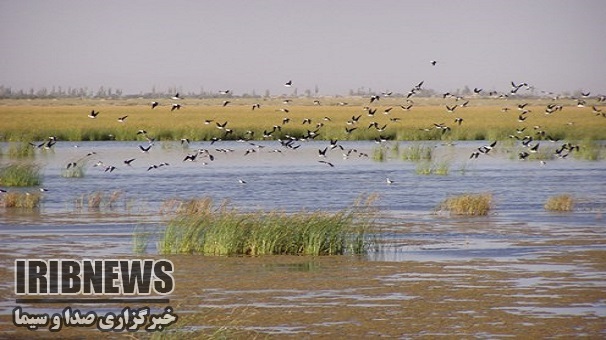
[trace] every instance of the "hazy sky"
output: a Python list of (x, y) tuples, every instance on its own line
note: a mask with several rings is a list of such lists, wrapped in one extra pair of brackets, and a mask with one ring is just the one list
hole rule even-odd
[[(465, 86), (507, 91), (511, 81), (529, 83), (538, 89), (557, 92), (582, 90), (606, 95), (606, 2), (602, 0), (531, 0), (483, 1), (302, 0), (127, 1), (123, 0), (0, 0), (0, 85), (23, 89), (57, 86), (97, 88), (103, 86), (135, 93), (179, 87), (184, 92), (201, 90), (214, 91), (232, 89), (236, 95), (255, 89), (260, 95), (268, 88), (272, 94), (289, 93), (282, 84), (291, 78), (300, 93), (317, 85), (321, 95), (344, 94), (361, 87), (405, 93), (423, 79), (426, 87), (442, 91), (452, 91)], [(429, 63), (432, 59), (439, 61), (435, 67)]]

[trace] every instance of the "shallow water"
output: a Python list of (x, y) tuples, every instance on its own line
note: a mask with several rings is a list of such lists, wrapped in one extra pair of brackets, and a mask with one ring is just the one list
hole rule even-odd
[[(276, 140), (251, 143), (243, 142), (193, 143), (187, 147), (171, 142), (156, 143), (147, 154), (139, 150), (140, 142), (59, 142), (53, 150), (39, 150), (35, 159), (42, 167), (44, 193), (41, 208), (34, 212), (3, 210), (0, 219), (3, 249), (25, 252), (37, 242), (14, 242), (17, 235), (44, 236), (47, 242), (68, 242), (111, 245), (105, 250), (132, 253), (129, 236), (136, 230), (154, 231), (161, 227), (167, 216), (160, 214), (168, 200), (210, 197), (218, 203), (226, 199), (239, 209), (324, 210), (337, 210), (349, 207), (361, 196), (378, 193), (377, 206), (389, 227), (378, 237), (393, 247), (385, 247), (381, 253), (370, 255), (371, 259), (397, 261), (404, 257), (408, 259), (479, 257), (502, 259), (529, 255), (536, 251), (530, 247), (514, 247), (516, 241), (560, 237), (605, 235), (603, 214), (606, 210), (606, 161), (551, 160), (545, 166), (536, 161), (520, 161), (510, 156), (516, 149), (504, 147), (470, 161), (467, 155), (487, 142), (461, 142), (451, 145), (429, 142), (398, 143), (401, 152), (413, 144), (433, 147), (435, 161), (449, 163), (449, 175), (421, 175), (416, 172), (418, 162), (402, 161), (389, 150), (387, 162), (372, 161), (373, 149), (379, 146), (373, 142), (340, 142), (343, 148), (328, 149), (326, 158), (318, 157), (318, 150), (329, 146), (327, 141), (302, 142), (297, 150), (285, 149)], [(452, 218), (434, 210), (448, 196), (467, 192), (490, 192), (494, 199), (494, 209), (488, 217)], [(572, 194), (577, 204), (573, 213), (549, 213), (542, 207), (547, 198), (560, 193)], [(61, 175), (69, 162), (86, 163), (84, 178), (66, 178)], [(184, 157), (201, 148), (209, 150), (215, 160), (200, 156), (195, 162), (183, 162)], [(96, 192), (102, 192), (105, 198), (99, 209), (88, 209), (88, 196)], [(107, 203), (113, 192), (121, 193), (111, 207)], [(170, 164), (153, 170), (148, 167), (164, 162)], [(112, 173), (103, 170), (111, 164), (117, 168)], [(357, 150), (345, 159), (344, 154), (351, 149)], [(135, 158), (130, 167), (122, 161)], [(330, 161), (334, 168), (319, 162)], [(395, 143), (386, 143), (385, 148), (393, 147)], [(466, 232), (451, 231), (466, 227)], [(415, 239), (419, 245), (409, 245)], [(401, 245), (403, 237), (408, 245)], [(31, 191), (37, 189), (10, 189)], [(388, 185), (387, 178), (395, 182)]]
[[(606, 270), (600, 256), (584, 255), (606, 252), (606, 161), (550, 160), (545, 166), (536, 161), (520, 161), (511, 156), (517, 150), (502, 147), (476, 160), (468, 160), (469, 154), (486, 142), (460, 142), (453, 146), (427, 142), (419, 144), (435, 146), (436, 159), (449, 162), (449, 175), (417, 175), (417, 163), (395, 159), (380, 162), (372, 161), (372, 150), (378, 145), (371, 142), (340, 142), (346, 150), (354, 149), (371, 157), (359, 157), (356, 153), (345, 159), (340, 149), (329, 150), (326, 158), (318, 158), (318, 150), (328, 146), (328, 142), (303, 142), (298, 150), (284, 149), (275, 141), (255, 142), (260, 148), (241, 142), (195, 143), (184, 149), (179, 143), (156, 143), (147, 154), (138, 149), (139, 142), (59, 142), (54, 150), (39, 151), (35, 159), (42, 167), (44, 191), (41, 208), (34, 212), (0, 210), (0, 252), (3, 269), (10, 271), (13, 258), (57, 256), (98, 258), (134, 255), (132, 232), (149, 232), (157, 236), (169, 215), (160, 214), (167, 200), (210, 197), (217, 203), (227, 199), (238, 209), (337, 210), (349, 207), (360, 195), (377, 194), (383, 230), (378, 236), (382, 246), (361, 259), (368, 265), (375, 263), (378, 269), (400, 263), (412, 262), (430, 268), (384, 274), (367, 273), (383, 287), (425, 283), (458, 291), (490, 290), (492, 286), (510, 288), (512, 301), (487, 309), (515, 317), (556, 318), (560, 317), (605, 318), (605, 298), (586, 301), (585, 297), (563, 303), (545, 304), (546, 300), (562, 301), (572, 291), (593, 290), (606, 287)], [(356, 309), (378, 307), (396, 310), (412, 299), (424, 299), (428, 292), (378, 291), (369, 293), (362, 288), (351, 289), (334, 287), (271, 289), (245, 286), (231, 289), (206, 289), (198, 295), (199, 305), (186, 307), (184, 313), (212, 309), (256, 308), (265, 311), (278, 308), (302, 309), (329, 308), (337, 304)], [(486, 217), (452, 217), (434, 210), (449, 195), (488, 192), (493, 194), (494, 208)], [(268, 324), (266, 319), (242, 328), (263, 334), (296, 335), (309, 334), (305, 325), (284, 323)], [(321, 272), (323, 267), (312, 262), (280, 264), (268, 259), (262, 268), (272, 273), (303, 275)], [(562, 193), (571, 194), (577, 203), (574, 211), (566, 213), (547, 213), (542, 206), (548, 197)], [(88, 152), (96, 152), (88, 159), (84, 178), (65, 178), (60, 175), (68, 163), (83, 158)], [(100, 209), (88, 209), (87, 196), (95, 192), (103, 192), (106, 198), (115, 191), (122, 193), (112, 207), (102, 204)], [(216, 159), (201, 158), (194, 162), (183, 162), (184, 156), (199, 148), (209, 149)], [(313, 328), (338, 329), (351, 323), (337, 318), (331, 321), (315, 322)], [(487, 333), (445, 333), (489, 337), (502, 336), (508, 332), (498, 327)], [(485, 313), (471, 307), (456, 313), (474, 318)], [(206, 325), (188, 325), (182, 329), (195, 331), (207, 329)], [(2, 303), (0, 315), (10, 313), (12, 303)], [(157, 254), (153, 238), (146, 249), (149, 255)], [(148, 166), (163, 162), (170, 165), (148, 171)], [(476, 278), (476, 273), (496, 277), (482, 281)], [(131, 168), (121, 163), (128, 158), (136, 158)], [(401, 150), (420, 143), (399, 143)], [(114, 172), (103, 172), (107, 165), (117, 166)], [(257, 152), (244, 156), (248, 148), (254, 148)], [(323, 164), (319, 160), (330, 161), (334, 167)], [(542, 322), (532, 321), (526, 326), (531, 327)], [(426, 329), (425, 335), (440, 334)], [(576, 335), (583, 335), (581, 326)]]

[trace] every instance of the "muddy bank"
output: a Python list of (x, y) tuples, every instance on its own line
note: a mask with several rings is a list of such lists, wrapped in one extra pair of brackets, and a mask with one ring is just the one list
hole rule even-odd
[[(180, 318), (164, 335), (205, 337), (225, 336), (231, 338), (270, 337), (328, 337), (333, 338), (382, 336), (407, 337), (447, 335), (490, 338), (509, 336), (538, 338), (548, 336), (600, 338), (606, 334), (606, 250), (588, 250), (563, 255), (551, 254), (532, 259), (507, 262), (490, 260), (374, 262), (354, 257), (295, 257), (275, 256), (251, 258), (204, 257), (198, 256), (167, 256), (175, 265), (176, 290), (170, 297), (170, 304)], [(45, 330), (33, 332), (14, 328), (6, 312), (0, 318), (4, 335), (13, 337), (34, 336), (47, 337), (52, 334)], [(56, 334), (62, 336), (93, 336), (114, 337), (128, 334), (102, 334), (94, 329), (72, 329)], [(13, 306), (15, 297), (9, 279), (0, 288), (5, 311)], [(12, 277), (11, 257), (3, 255), (0, 275), (5, 278)], [(64, 306), (36, 305), (36, 309), (55, 312)], [(103, 310), (120, 310), (123, 306), (103, 306)], [(139, 332), (127, 336), (146, 337), (150, 335)], [(92, 306), (80, 306), (84, 311)], [(162, 309), (163, 304), (151, 308)]]

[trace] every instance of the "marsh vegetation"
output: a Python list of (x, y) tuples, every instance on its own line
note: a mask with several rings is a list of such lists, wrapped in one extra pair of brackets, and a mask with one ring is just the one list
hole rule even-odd
[(40, 185), (42, 181), (40, 173), (40, 167), (34, 163), (30, 162), (14, 162), (0, 167), (0, 186), (11, 187), (28, 187)]
[(335, 212), (317, 211), (303, 211), (291, 213), (280, 211), (240, 211), (226, 203), (215, 206), (210, 198), (187, 200), (178, 205), (177, 215), (168, 224), (160, 242), (160, 252), (165, 253), (196, 253), (206, 255), (321, 255), (364, 254), (373, 243), (372, 235), (376, 232), (371, 211), (370, 200), (349, 209)]
[(445, 211), (455, 215), (476, 216), (486, 216), (492, 208), (492, 194), (488, 193), (483, 193), (477, 194), (467, 193), (460, 195), (449, 197), (441, 203), (438, 209), (442, 211)]

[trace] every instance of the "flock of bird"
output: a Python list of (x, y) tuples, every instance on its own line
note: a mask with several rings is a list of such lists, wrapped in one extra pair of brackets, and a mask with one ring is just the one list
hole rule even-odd
[[(402, 119), (391, 114), (394, 107), (388, 107), (379, 111), (378, 104), (382, 98), (392, 96), (393, 92), (385, 91), (378, 95), (371, 95), (368, 99), (368, 104), (362, 108), (371, 121), (367, 124), (362, 125), (362, 114), (354, 115), (345, 122), (344, 131), (347, 136), (358, 129), (375, 130), (377, 134), (375, 142), (380, 144), (389, 141), (388, 137), (381, 135), (388, 128), (388, 124), (380, 124), (372, 119), (379, 112), (387, 116), (393, 124)], [(313, 140), (321, 135), (324, 124), (333, 120), (326, 115), (322, 119), (314, 124), (312, 118), (306, 118), (300, 122), (301, 126), (310, 126), (306, 133), (299, 135), (284, 135), (280, 138), (274, 138), (275, 133), (291, 122), (291, 118), (283, 117), (281, 125), (274, 125), (263, 131), (262, 140), (277, 140), (278, 144), (270, 152), (281, 153), (285, 150), (298, 150), (303, 142)], [(524, 133), (531, 130), (526, 126), (522, 126), (509, 136), (518, 141), (523, 149), (518, 155), (519, 160), (527, 160), (531, 154), (538, 152), (541, 140), (558, 141), (539, 126), (533, 126), (534, 133)], [(330, 140), (330, 144), (318, 151), (318, 163), (332, 168), (336, 165), (327, 159), (327, 153), (331, 150), (340, 149), (346, 159), (352, 156), (369, 157), (366, 153), (353, 149), (346, 149), (336, 140)], [(186, 154), (181, 162), (196, 162), (203, 159), (202, 164), (214, 161), (217, 154), (234, 152), (234, 149), (218, 148), (199, 148)], [(464, 109), (469, 106), (471, 98), (464, 98), (447, 92), (442, 95), (443, 99), (454, 98), (457, 103), (445, 106), (446, 113), (450, 115)], [(255, 142), (254, 131), (246, 131), (240, 141), (249, 144), (242, 156), (247, 156), (257, 152), (266, 146)], [(221, 122), (208, 119), (203, 122), (206, 126), (212, 124), (223, 133), (223, 137), (210, 139), (210, 146), (224, 139), (235, 132), (228, 125), (228, 121)], [(411, 87), (405, 97), (406, 103), (398, 106), (404, 111), (410, 111), (414, 106), (413, 97), (423, 90), (424, 80)], [(533, 88), (525, 82), (519, 83), (511, 82), (510, 93), (487, 92), (488, 96), (502, 98), (513, 97), (523, 89)], [(148, 143), (137, 147), (141, 153), (150, 153), (156, 139), (144, 130), (138, 130), (137, 135), (145, 138)], [(488, 155), (497, 146), (497, 141), (493, 141), (488, 144), (483, 145), (472, 152), (469, 159), (476, 159), (483, 155)], [(554, 153), (560, 158), (566, 158), (571, 152), (579, 150), (579, 145), (564, 142)], [(429, 132), (438, 130), (443, 135), (455, 128), (443, 123), (434, 123), (433, 126), (420, 129)], [(521, 103), (516, 105), (519, 112), (517, 121), (524, 124), (529, 115), (528, 103)], [(37, 148), (52, 149), (57, 142), (57, 137), (49, 137), (46, 141), (30, 144)], [(170, 98), (173, 102), (170, 106), (171, 111), (180, 110), (183, 97), (178, 92)], [(605, 96), (597, 96), (595, 105), (591, 107), (595, 115), (606, 117), (606, 112), (597, 107), (598, 103), (606, 101)], [(85, 160), (89, 160), (96, 153), (92, 152), (85, 156), (66, 165), (66, 170), (75, 168)], [(563, 105), (551, 103), (545, 107), (545, 114), (550, 115), (563, 110)], [(100, 160), (94, 166), (102, 168), (104, 172), (111, 173), (119, 168), (113, 164), (105, 164)], [(577, 98), (577, 107), (586, 107), (591, 94), (588, 92)], [(157, 170), (170, 165), (168, 162), (147, 165), (147, 171)], [(474, 87), (472, 97), (476, 98), (486, 94), (482, 88)], [(132, 157), (123, 161), (123, 166), (131, 167), (138, 158)], [(93, 109), (87, 116), (91, 119), (98, 119), (100, 112)], [(185, 149), (189, 151), (190, 139), (185, 137), (180, 140)], [(464, 119), (458, 116), (453, 121), (456, 127), (464, 124)], [(232, 90), (220, 90), (219, 94), (230, 98)], [(152, 101), (150, 106), (153, 111), (162, 105), (157, 101)], [(252, 104), (251, 110), (261, 110), (261, 103)], [(129, 115), (118, 117), (118, 123), (125, 123)], [(293, 81), (289, 80), (282, 85), (288, 88), (293, 86)], [(294, 99), (287, 98), (282, 102), (286, 105), (290, 104)], [(232, 103), (227, 99), (222, 102), (223, 108)], [(287, 106), (279, 110), (286, 114), (290, 112)], [(316, 98), (312, 105), (321, 106), (321, 102)], [(347, 106), (347, 102), (340, 102), (336, 105)], [(505, 106), (501, 111), (506, 112), (511, 109)], [(394, 181), (387, 178), (386, 182), (390, 185)], [(431, 61), (431, 65), (436, 66), (438, 61)], [(246, 183), (242, 179), (240, 183)]]

